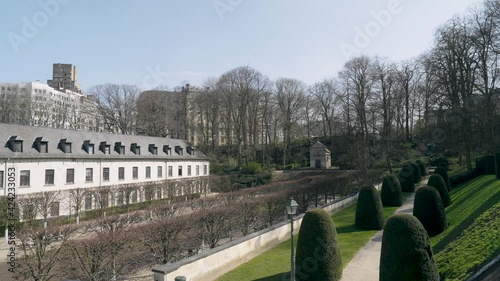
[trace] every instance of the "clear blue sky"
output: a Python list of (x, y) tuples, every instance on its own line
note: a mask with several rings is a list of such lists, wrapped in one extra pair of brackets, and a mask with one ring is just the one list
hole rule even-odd
[[(417, 56), (432, 46), (434, 30), (456, 14), (463, 14), (471, 7), (481, 2), (471, 0), (349, 0), (203, 0), (180, 0), (176, 1), (156, 0), (99, 0), (48, 0), (30, 1), (9, 0), (0, 2), (0, 82), (26, 82), (36, 80), (44, 81), (51, 78), (52, 62), (75, 64), (79, 70), (79, 80), (84, 90), (101, 83), (135, 84), (143, 88), (163, 84), (172, 88), (185, 81), (198, 86), (209, 76), (216, 76), (238, 66), (249, 65), (273, 79), (281, 77), (297, 78), (309, 84), (335, 75), (347, 59), (341, 49), (341, 44), (355, 45), (356, 29), (366, 30), (372, 27), (372, 34), (359, 50), (368, 55), (386, 56), (394, 60), (402, 60)], [(373, 13), (388, 9), (388, 3), (400, 3), (390, 20), (381, 21), (378, 31)], [(40, 3), (58, 3), (45, 10)], [(158, 75), (150, 74), (159, 71)]]

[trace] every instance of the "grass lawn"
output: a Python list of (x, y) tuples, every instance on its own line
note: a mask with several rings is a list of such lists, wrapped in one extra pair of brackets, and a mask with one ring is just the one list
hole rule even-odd
[(500, 210), (500, 181), (493, 176), (482, 176), (453, 190), (450, 194), (453, 203), (446, 210), (449, 226), (443, 233), (431, 238), (431, 242), (441, 274), (449, 280), (464, 280), (487, 262), (500, 253), (500, 220), (498, 219)]
[[(256, 257), (245, 264), (227, 273), (218, 279), (220, 281), (231, 281), (235, 280), (242, 281), (248, 280), (271, 281), (279, 281), (283, 280), (283, 275), (289, 273), (290, 269), (290, 240), (287, 240), (270, 250)], [(368, 231), (359, 229), (354, 226), (354, 222), (356, 206), (356, 204), (334, 214), (332, 217), (337, 230), (343, 264), (347, 265), (361, 247), (366, 244), (377, 231)], [(387, 220), (399, 207), (386, 207), (384, 210), (384, 216)], [(410, 195), (403, 193), (403, 201)], [(295, 235), (294, 239), (296, 247), (297, 235)]]

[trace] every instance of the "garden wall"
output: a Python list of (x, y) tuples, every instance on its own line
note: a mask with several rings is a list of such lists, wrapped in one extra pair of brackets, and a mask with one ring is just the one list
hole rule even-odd
[[(263, 230), (235, 240), (195, 256), (182, 260), (178, 262), (153, 268), (154, 276), (154, 281), (174, 281), (175, 277), (180, 276), (186, 276), (188, 281), (209, 280), (213, 280), (227, 272), (250, 260), (254, 257), (284, 241), (290, 237), (290, 221), (285, 221)], [(357, 198), (357, 194), (344, 199), (322, 207), (327, 212), (332, 213), (342, 208), (356, 203)], [(296, 217), (294, 221), (294, 233), (298, 232), (304, 214)]]

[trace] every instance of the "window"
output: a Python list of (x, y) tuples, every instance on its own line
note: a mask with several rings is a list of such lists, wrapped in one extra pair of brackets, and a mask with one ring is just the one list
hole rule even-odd
[(138, 155), (142, 154), (140, 152), (140, 146), (137, 145), (137, 143), (132, 143), (131, 146), (131, 150), (134, 154)]
[(4, 180), (4, 171), (0, 171), (0, 188), (3, 188)]
[(124, 167), (119, 167), (118, 175), (118, 179), (120, 180), (124, 180), (125, 174)]
[(162, 197), (162, 190), (163, 189), (159, 188), (157, 190), (157, 199), (161, 199)]
[(200, 169), (199, 165), (196, 165), (196, 175), (199, 175), (200, 173)]
[(28, 170), (21, 170), (20, 175), (20, 187), (29, 187), (30, 185), (30, 171)]
[(182, 166), (178, 166), (178, 176), (182, 176)]
[(138, 167), (133, 167), (133, 179), (138, 179)]
[(117, 205), (119, 206), (124, 204), (124, 193), (126, 192), (122, 191), (119, 191), (117, 195)]
[(151, 167), (149, 166), (146, 167), (146, 173), (145, 171), (146, 175), (145, 177), (147, 178), (151, 178)]
[(89, 210), (92, 209), (92, 194), (86, 194), (85, 197), (85, 210)]
[(66, 183), (69, 184), (74, 183), (74, 174), (75, 170), (73, 169), (67, 169), (66, 178)]
[(46, 170), (45, 171), (45, 185), (53, 185), (54, 183), (54, 170), (52, 169), (48, 169)]
[(187, 168), (187, 176), (191, 176), (191, 165), (188, 165)]
[(109, 181), (110, 173), (109, 175), (110, 169), (108, 167), (104, 167), (106, 168), (103, 168), (103, 181)]
[(104, 148), (104, 153), (107, 154), (111, 154), (110, 145), (106, 145)]
[(83, 150), (87, 152), (89, 154), (94, 154), (94, 144), (89, 142), (91, 141), (89, 140), (85, 140), (83, 144)]
[(162, 166), (158, 166), (157, 169), (157, 176), (158, 178), (162, 178)]
[(98, 195), (100, 195), (100, 207), (103, 208), (107, 208), (109, 205), (109, 196), (108, 192), (102, 192)]
[(171, 155), (171, 149), (169, 145), (163, 145), (163, 150), (166, 155)]
[(59, 209), (60, 203), (58, 202), (53, 202), (50, 206), (50, 216), (55, 217), (55, 216), (59, 216)]
[(88, 182), (93, 182), (93, 168), (86, 168), (86, 172), (85, 181)]
[(171, 177), (173, 176), (173, 167), (172, 166), (168, 166), (168, 176)]
[(71, 146), (71, 142), (67, 142), (69, 141), (66, 139), (61, 139), (59, 142), (58, 147), (62, 152), (67, 153), (71, 153), (72, 151)]
[(88, 149), (88, 154), (94, 154), (94, 144), (89, 144)]
[(40, 151), (38, 152), (43, 153), (47, 153), (48, 151), (48, 143), (46, 142), (42, 142), (44, 143), (40, 143)]
[(156, 155), (157, 155), (157, 147), (153, 144), (149, 144), (148, 149), (151, 154)]
[(204, 165), (204, 175), (207, 175), (208, 174), (208, 170), (207, 167), (208, 169), (207, 165)]
[(125, 146), (120, 142), (115, 142), (115, 150), (117, 153), (122, 155), (125, 154)]
[(137, 203), (137, 191), (132, 191), (130, 194), (131, 198), (131, 202), (133, 203)]

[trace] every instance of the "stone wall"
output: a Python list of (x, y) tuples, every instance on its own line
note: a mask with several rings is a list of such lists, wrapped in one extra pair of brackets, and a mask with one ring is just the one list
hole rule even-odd
[[(201, 281), (214, 280), (229, 271), (237, 267), (269, 249), (284, 241), (290, 237), (290, 221), (285, 221), (274, 226), (230, 242), (195, 256), (182, 260), (178, 262), (153, 268), (154, 276), (154, 281), (174, 281), (176, 276), (186, 276), (188, 281)], [(355, 203), (357, 199), (357, 194), (342, 200), (321, 207), (328, 212), (332, 213)], [(294, 233), (297, 233), (304, 215), (303, 214), (296, 217), (294, 221)]]

